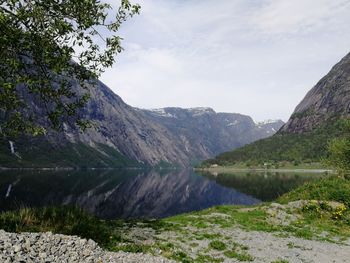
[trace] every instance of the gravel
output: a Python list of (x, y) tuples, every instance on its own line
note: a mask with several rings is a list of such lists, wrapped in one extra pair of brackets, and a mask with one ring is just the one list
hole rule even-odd
[[(313, 240), (309, 240), (293, 237), (278, 237), (270, 233), (258, 232), (254, 231), (248, 232), (238, 229), (231, 229), (225, 233), (233, 237), (235, 241), (247, 246), (249, 248), (248, 252), (254, 257), (253, 263), (258, 263), (271, 262), (279, 260), (284, 260), (289, 263), (303, 263), (307, 262), (312, 263), (332, 263), (330, 262), (343, 263), (350, 262), (350, 249), (349, 245), (343, 244), (342, 245), (338, 244)], [(224, 263), (233, 261), (227, 260)]]
[(138, 253), (112, 252), (107, 252), (102, 249), (92, 240), (82, 239), (76, 236), (69, 236), (57, 234), (52, 234), (51, 232), (41, 233), (10, 233), (0, 230), (0, 262), (4, 263), (13, 262), (24, 262), (28, 263), (33, 262), (60, 262), (64, 263), (85, 262), (97, 262), (101, 263), (108, 262), (131, 262), (136, 263), (141, 262), (162, 263), (175, 262), (170, 260), (159, 257), (154, 257), (150, 255)]
[[(231, 250), (233, 242), (246, 248), (237, 252), (250, 255), (253, 258), (251, 263), (266, 263), (277, 262), (300, 263), (350, 263), (350, 239), (347, 243), (339, 244), (314, 240), (308, 240), (291, 236), (292, 237), (284, 237), (276, 236), (271, 233), (252, 231), (248, 232), (238, 228), (217, 228), (214, 226), (209, 229), (200, 230), (191, 227), (184, 229), (188, 234), (193, 233), (197, 235), (215, 235), (219, 237), (215, 239), (226, 244), (227, 249)], [(170, 231), (161, 233), (157, 237), (181, 247), (183, 251), (192, 258), (196, 258), (200, 254), (204, 254), (214, 258), (222, 258), (224, 263), (240, 262), (240, 259), (228, 258), (220, 251), (213, 249), (208, 249), (211, 240), (206, 238), (202, 239), (190, 238), (185, 238), (192, 241), (187, 242), (182, 239), (180, 243), (178, 238), (183, 238), (182, 234), (175, 233)], [(193, 246), (194, 242), (197, 246)]]

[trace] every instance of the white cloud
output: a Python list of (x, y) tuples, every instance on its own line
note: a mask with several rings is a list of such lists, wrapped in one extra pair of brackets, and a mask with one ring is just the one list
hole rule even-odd
[(329, 30), (337, 30), (331, 27), (339, 25), (340, 22), (349, 15), (350, 3), (348, 0), (335, 0), (331, 1), (327, 0), (292, 0), (270, 0), (265, 2), (265, 5), (259, 10), (255, 11), (252, 19), (256, 26), (266, 33), (271, 34), (309, 34), (315, 31), (324, 30), (325, 26)]
[(210, 106), (218, 111), (237, 112), (250, 115), (257, 120), (276, 118), (287, 119), (296, 105), (306, 93), (350, 48), (350, 15), (350, 1), (340, 0), (253, 0), (249, 1), (243, 0), (196, 0), (180, 1), (144, 0), (140, 2), (142, 8), (141, 15), (127, 22), (121, 33), (124, 38), (125, 52), (121, 54), (116, 65), (102, 76), (102, 80), (128, 103), (134, 106), (149, 108), (172, 106), (190, 107), (197, 106)]

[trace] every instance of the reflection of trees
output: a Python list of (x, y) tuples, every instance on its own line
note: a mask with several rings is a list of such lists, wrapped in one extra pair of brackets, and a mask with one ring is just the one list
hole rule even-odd
[(270, 201), (274, 200), (283, 194), (291, 190), (308, 181), (313, 180), (320, 177), (316, 175), (302, 174), (273, 173), (259, 173), (247, 172), (245, 173), (221, 173), (214, 176), (209, 173), (203, 173), (204, 176), (211, 179), (224, 186), (228, 187), (233, 188), (243, 193), (253, 196), (258, 199), (264, 201)]

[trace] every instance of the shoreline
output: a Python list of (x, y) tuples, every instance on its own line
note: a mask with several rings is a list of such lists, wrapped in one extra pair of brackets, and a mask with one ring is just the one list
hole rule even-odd
[(191, 167), (170, 167), (146, 166), (142, 167), (138, 166), (113, 167), (4, 167), (0, 166), (0, 171), (12, 170), (27, 171), (33, 170), (44, 171), (61, 171), (68, 170), (66, 171), (78, 170), (76, 171), (83, 170), (148, 170), (152, 169), (157, 170), (180, 170), (178, 169), (186, 170), (190, 169), (192, 170), (195, 168)]
[(42, 171), (72, 171), (77, 170), (75, 171), (84, 170), (139, 170), (148, 169), (150, 168), (132, 167), (88, 167), (90, 168), (83, 167), (85, 168), (79, 167), (17, 167), (19, 168), (13, 167), (0, 167), (0, 171), (10, 171), (12, 170), (17, 171), (15, 170), (22, 171), (37, 171), (35, 170)]
[(307, 169), (303, 168), (289, 169), (274, 169), (254, 168), (241, 168), (221, 167), (217, 167), (213, 168), (194, 168), (194, 171), (202, 171), (214, 173), (235, 172), (257, 172), (262, 173), (260, 172), (280, 173), (312, 173), (317, 174), (328, 173), (334, 174), (337, 173), (333, 170), (329, 169)]

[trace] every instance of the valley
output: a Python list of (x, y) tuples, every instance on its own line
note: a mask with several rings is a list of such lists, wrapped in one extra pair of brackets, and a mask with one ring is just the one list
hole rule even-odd
[[(346, 122), (350, 102), (346, 100), (339, 106), (339, 94), (346, 93), (350, 78), (350, 57), (348, 54), (331, 72), (312, 89), (286, 124), (281, 121), (254, 122), (249, 116), (239, 114), (217, 113), (212, 108), (165, 108), (148, 110), (131, 107), (102, 83), (82, 113), (97, 125), (83, 133), (66, 123), (62, 132), (50, 130), (46, 136), (26, 137), (2, 141), (0, 155), (1, 167), (14, 168), (0, 171), (1, 210), (0, 226), (5, 232), (0, 233), (7, 240), (32, 239), (13, 232), (49, 232), (35, 236), (39, 239), (49, 240), (47, 249), (51, 249), (51, 241), (72, 239), (71, 235), (76, 235), (83, 239), (68, 242), (85, 243), (88, 238), (98, 242), (86, 254), (97, 260), (107, 256), (128, 262), (142, 262), (145, 257), (151, 262), (322, 262), (334, 259), (338, 262), (346, 262), (349, 256), (350, 188), (346, 170), (337, 170), (326, 162), (329, 144), (334, 139), (347, 138)], [(15, 261), (26, 248), (36, 255), (36, 241), (29, 248), (0, 245), (5, 255)], [(73, 258), (80, 253), (75, 245), (66, 257)], [(197, 163), (195, 171), (187, 166)], [(66, 240), (60, 246), (66, 247)], [(67, 235), (57, 236), (50, 233)]]
[(300, 1), (273, 0), (263, 1), (176, 1), (140, 0), (140, 4), (129, 1), (91, 0), (3, 0), (0, 7), (0, 263), (59, 263), (232, 263), (243, 262), (266, 263), (350, 263), (350, 61), (349, 44), (350, 2), (341, 0), (327, 1), (304, 0)]

